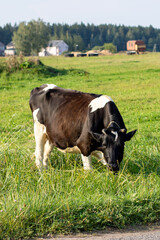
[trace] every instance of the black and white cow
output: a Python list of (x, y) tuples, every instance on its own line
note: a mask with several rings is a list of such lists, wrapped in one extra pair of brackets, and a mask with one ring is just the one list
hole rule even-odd
[(54, 147), (57, 147), (61, 152), (81, 153), (84, 169), (87, 170), (92, 168), (91, 155), (96, 157), (111, 170), (118, 171), (120, 163), (123, 159), (123, 155), (125, 142), (130, 140), (137, 130), (128, 133), (120, 113), (112, 99), (108, 96), (80, 92), (78, 91), (60, 88), (53, 84), (46, 84), (31, 90), (30, 101), (30, 105), (33, 115), (36, 146), (35, 154), (37, 167), (42, 168), (42, 167), (47, 168), (49, 154)]

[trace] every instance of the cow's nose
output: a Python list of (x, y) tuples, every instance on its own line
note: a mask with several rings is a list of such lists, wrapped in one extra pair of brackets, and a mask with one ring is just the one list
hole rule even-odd
[(117, 173), (119, 170), (119, 166), (116, 164), (109, 164), (108, 166), (110, 170), (114, 172), (115, 173)]

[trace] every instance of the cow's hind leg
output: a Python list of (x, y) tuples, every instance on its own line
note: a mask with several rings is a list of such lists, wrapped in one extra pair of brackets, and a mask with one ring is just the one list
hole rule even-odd
[(50, 142), (49, 139), (46, 139), (46, 141), (44, 147), (43, 162), (43, 166), (46, 170), (48, 166), (48, 157), (49, 157), (51, 152), (53, 148), (53, 146)]
[(93, 168), (92, 165), (91, 160), (91, 156), (90, 155), (87, 157), (81, 154), (83, 164), (84, 170), (91, 170)]
[(43, 165), (43, 156), (44, 150), (45, 138), (46, 138), (44, 133), (43, 132), (43, 126), (42, 128), (39, 124), (35, 123), (34, 126), (34, 130), (36, 145), (35, 153), (36, 161), (36, 166), (41, 169), (42, 169)]

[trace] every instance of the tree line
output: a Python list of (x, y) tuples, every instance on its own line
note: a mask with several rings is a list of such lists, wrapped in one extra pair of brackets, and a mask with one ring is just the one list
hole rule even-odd
[(156, 50), (160, 52), (160, 29), (157, 29), (152, 26), (146, 27), (139, 26), (135, 27), (121, 25), (103, 24), (99, 25), (89, 24), (85, 25), (84, 23), (78, 24), (76, 23), (72, 25), (64, 24), (54, 24), (46, 23), (39, 19), (38, 21), (33, 20), (28, 23), (23, 22), (17, 25), (6, 24), (4, 27), (0, 27), (0, 41), (6, 45), (13, 40), (16, 44), (16, 46), (19, 50), (28, 48), (28, 50), (24, 51), (25, 55), (36, 53), (40, 50), (41, 47), (45, 47), (49, 40), (64, 40), (69, 46), (69, 50), (72, 51), (79, 50), (77, 51), (89, 50), (95, 48), (95, 47), (104, 45), (106, 43), (111, 43), (117, 47), (117, 51), (126, 51), (126, 42), (129, 40), (142, 40), (145, 42), (148, 51), (152, 51), (155, 44), (156, 44)]

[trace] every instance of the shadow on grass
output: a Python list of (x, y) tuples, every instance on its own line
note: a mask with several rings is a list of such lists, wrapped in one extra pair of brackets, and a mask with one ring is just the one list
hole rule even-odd
[(37, 80), (40, 82), (44, 82), (44, 79), (53, 78), (55, 77), (68, 75), (75, 76), (83, 77), (84, 75), (88, 80), (89, 74), (89, 73), (81, 69), (72, 69), (74, 68), (68, 69), (57, 69), (49, 66), (43, 65), (35, 65), (34, 67), (30, 68), (26, 68), (16, 70), (12, 72), (6, 71), (6, 70), (0, 73), (0, 90), (4, 90), (5, 89), (7, 90), (12, 88), (16, 86), (16, 88), (21, 88), (26, 87), (26, 83), (29, 81)]
[(143, 155), (141, 159), (140, 160), (139, 154), (135, 154), (134, 160), (133, 161), (129, 161), (126, 167), (128, 173), (133, 174), (137, 174), (135, 175), (142, 173), (146, 175), (148, 175), (152, 173), (155, 173), (160, 176), (160, 156), (158, 154), (156, 155), (147, 156), (149, 155)]
[[(71, 75), (88, 76), (89, 74), (89, 73), (81, 69), (72, 69), (74, 68), (69, 69), (65, 70), (67, 69), (58, 69), (48, 66), (44, 65), (40, 65), (38, 66), (37, 66), (31, 69), (27, 69), (26, 73), (34, 74), (38, 74), (36, 75), (47, 78), (55, 77), (60, 76), (67, 75)], [(23, 69), (23, 70), (25, 74), (25, 69)]]

